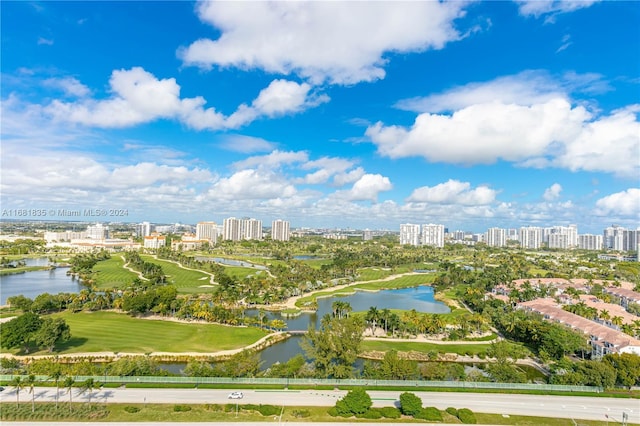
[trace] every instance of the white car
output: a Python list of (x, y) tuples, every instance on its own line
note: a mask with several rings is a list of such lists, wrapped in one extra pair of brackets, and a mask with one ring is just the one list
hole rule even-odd
[(242, 399), (243, 397), (243, 393), (241, 392), (233, 392), (228, 395), (229, 400), (230, 399)]

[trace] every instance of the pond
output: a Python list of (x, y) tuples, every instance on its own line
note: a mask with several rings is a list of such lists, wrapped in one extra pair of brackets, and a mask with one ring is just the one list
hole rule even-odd
[[(23, 273), (0, 276), (0, 305), (6, 305), (8, 298), (13, 296), (22, 295), (31, 299), (35, 299), (38, 295), (45, 293), (53, 294), (64, 293), (78, 293), (83, 287), (79, 280), (73, 278), (67, 275), (68, 267), (59, 267), (49, 270), (32, 271)], [(46, 263), (39, 265), (31, 265), (34, 266), (45, 266)]]

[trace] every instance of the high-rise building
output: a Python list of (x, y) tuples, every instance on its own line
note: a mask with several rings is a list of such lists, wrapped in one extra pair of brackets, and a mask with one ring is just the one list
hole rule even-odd
[(578, 236), (578, 248), (586, 250), (602, 250), (603, 246), (603, 235), (583, 234)]
[(273, 221), (272, 220), (271, 236), (273, 241), (289, 241), (290, 237), (290, 222), (278, 219)]
[(240, 241), (242, 238), (242, 224), (241, 220), (234, 217), (231, 217), (223, 220), (223, 240)]
[(400, 245), (411, 245), (416, 246), (420, 245), (421, 240), (420, 235), (420, 225), (416, 224), (400, 224)]
[(223, 239), (235, 241), (246, 240), (260, 240), (263, 238), (262, 221), (255, 219), (248, 218), (238, 219), (234, 217), (223, 220)]
[(569, 225), (568, 227), (562, 226), (556, 226), (543, 229), (543, 242), (547, 243), (549, 248), (567, 249), (576, 248), (578, 245), (578, 234), (577, 225)]
[(444, 247), (444, 243), (445, 229), (444, 225), (432, 224), (426, 224), (422, 226), (422, 230), (421, 241), (423, 245), (428, 245), (438, 247)]
[(507, 236), (507, 230), (500, 228), (489, 228), (485, 235), (485, 241), (488, 246), (497, 247), (502, 247), (506, 246)]
[(262, 221), (257, 219), (249, 218), (243, 218), (241, 225), (242, 225), (241, 238), (247, 240), (262, 240), (263, 236)]
[(366, 228), (363, 232), (363, 241), (368, 241), (372, 240), (373, 236), (373, 232), (371, 230), (367, 229)]
[(136, 236), (139, 237), (145, 237), (150, 235), (151, 233), (151, 226), (150, 222), (145, 221), (136, 225)]
[(109, 239), (109, 230), (108, 226), (104, 226), (99, 223), (94, 224), (96, 225), (89, 225), (87, 228), (87, 238), (99, 240)]
[(522, 227), (519, 231), (519, 240), (521, 247), (526, 248), (537, 249), (541, 247), (543, 234), (541, 227)]
[(195, 238), (198, 240), (207, 240), (210, 244), (214, 245), (217, 243), (218, 229), (217, 224), (211, 220), (207, 222), (198, 222), (196, 226), (196, 233)]

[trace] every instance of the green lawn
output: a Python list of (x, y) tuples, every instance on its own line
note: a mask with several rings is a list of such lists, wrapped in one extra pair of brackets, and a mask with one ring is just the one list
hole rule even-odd
[(144, 261), (160, 265), (167, 278), (167, 283), (175, 285), (179, 292), (189, 293), (202, 292), (207, 287), (200, 287), (204, 285), (210, 285), (210, 275), (200, 271), (181, 268), (177, 263), (169, 261), (157, 259), (149, 255), (141, 255), (141, 257)]
[(427, 353), (431, 351), (446, 353), (454, 353), (462, 355), (468, 354), (473, 355), (485, 352), (490, 346), (490, 344), (442, 344), (444, 345), (422, 342), (393, 341), (371, 340), (364, 340), (361, 347), (363, 351), (381, 351), (386, 352), (392, 350), (403, 352), (415, 351), (420, 352)]
[(125, 287), (131, 284), (138, 275), (124, 268), (125, 261), (121, 255), (113, 255), (110, 259), (98, 262), (93, 268), (94, 274), (94, 278), (99, 288), (116, 288)]
[(157, 320), (136, 319), (124, 314), (111, 312), (77, 313), (64, 312), (53, 316), (63, 318), (71, 328), (72, 339), (61, 347), (61, 353), (88, 352), (99, 352), (103, 351), (144, 353), (153, 352), (213, 352), (239, 348), (252, 344), (267, 334), (263, 331), (255, 328), (226, 326), (215, 324), (191, 324)]
[(388, 289), (396, 289), (414, 287), (426, 284), (432, 283), (435, 277), (434, 275), (422, 274), (417, 275), (410, 275), (401, 277), (388, 281), (373, 281), (359, 284), (355, 284), (344, 289), (334, 290), (329, 289), (303, 297), (297, 301), (296, 305), (303, 306), (319, 297), (326, 297), (340, 295), (350, 294), (359, 289), (372, 291)]

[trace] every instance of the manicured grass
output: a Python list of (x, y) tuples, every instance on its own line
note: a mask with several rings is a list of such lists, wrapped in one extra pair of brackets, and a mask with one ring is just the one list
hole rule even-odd
[(403, 352), (415, 351), (420, 352), (427, 353), (431, 351), (446, 353), (454, 353), (462, 355), (468, 354), (473, 355), (484, 353), (490, 346), (490, 344), (443, 344), (443, 345), (424, 342), (390, 341), (377, 340), (366, 340), (362, 342), (361, 347), (363, 351), (381, 351), (386, 352), (392, 350)]
[[(92, 404), (74, 402), (69, 411), (69, 403), (62, 398), (57, 409), (54, 403), (35, 403), (35, 412), (32, 413), (30, 401), (26, 397), (17, 409), (15, 402), (7, 402), (0, 404), (3, 421), (95, 421), (131, 423), (142, 422), (262, 422), (273, 421), (273, 416), (264, 416), (243, 403), (238, 404), (236, 414), (236, 404), (178, 404), (183, 407), (188, 407), (188, 411), (179, 412), (175, 410), (176, 404), (160, 404), (110, 403), (98, 397)], [(503, 416), (499, 414), (485, 414), (473, 412), (479, 424), (526, 426), (542, 425), (549, 426), (572, 426), (576, 424), (570, 419), (523, 416)], [(282, 423), (303, 421), (332, 422), (347, 424), (357, 423), (358, 419), (350, 418), (332, 417), (328, 415), (328, 407), (287, 407), (282, 410)], [(603, 421), (578, 420), (578, 424), (588, 426), (602, 426), (608, 423)], [(449, 424), (461, 423), (458, 419), (442, 410), (443, 421)], [(404, 416), (400, 419), (393, 419), (393, 423), (425, 423), (422, 421)], [(369, 423), (389, 423), (389, 418), (376, 420), (361, 420)], [(309, 416), (302, 418), (294, 416), (302, 412)]]
[(148, 255), (142, 255), (141, 257), (144, 261), (156, 264), (161, 266), (167, 278), (167, 283), (175, 285), (179, 292), (194, 292), (191, 290), (201, 288), (202, 285), (210, 285), (210, 275), (200, 271), (182, 268), (176, 263), (164, 260), (157, 259)]
[(138, 275), (124, 268), (125, 261), (121, 255), (112, 255), (110, 259), (98, 262), (93, 268), (94, 273), (93, 278), (99, 288), (119, 288), (129, 286), (138, 276)]
[(229, 266), (224, 266), (225, 274), (235, 279), (242, 280), (248, 276), (253, 275), (257, 273), (261, 273), (266, 274), (266, 271), (254, 268), (241, 267)]
[(314, 301), (317, 297), (325, 297), (350, 294), (359, 289), (362, 290), (374, 291), (388, 289), (392, 289), (409, 288), (432, 283), (435, 278), (435, 275), (422, 274), (417, 275), (410, 275), (401, 277), (388, 281), (374, 281), (352, 285), (343, 289), (335, 290), (329, 289), (306, 296), (298, 300), (296, 305), (300, 306), (304, 306), (306, 303)]
[(34, 271), (43, 270), (47, 270), (51, 268), (48, 266), (22, 266), (24, 267), (8, 268), (4, 268), (0, 269), (0, 276), (7, 275), (19, 274)]
[(52, 316), (63, 318), (71, 328), (72, 339), (60, 347), (61, 353), (98, 352), (104, 351), (141, 353), (156, 352), (197, 352), (202, 353), (241, 348), (255, 342), (267, 334), (263, 331), (255, 328), (226, 326), (215, 324), (194, 324), (157, 320), (137, 319), (124, 314), (111, 312), (77, 313), (64, 312)]

